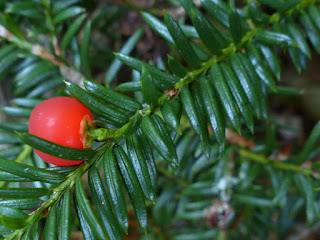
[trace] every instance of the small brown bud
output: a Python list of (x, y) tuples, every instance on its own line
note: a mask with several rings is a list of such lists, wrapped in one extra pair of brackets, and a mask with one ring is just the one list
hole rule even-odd
[(228, 224), (232, 219), (234, 216), (234, 210), (230, 205), (228, 202), (224, 202), (220, 200), (217, 200), (217, 201), (213, 203), (214, 204), (204, 210), (204, 213), (208, 226), (212, 228), (217, 228), (226, 229)]

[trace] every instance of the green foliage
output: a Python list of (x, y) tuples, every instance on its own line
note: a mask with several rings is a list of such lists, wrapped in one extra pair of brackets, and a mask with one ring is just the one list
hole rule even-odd
[[(319, 165), (312, 160), (319, 155), (320, 121), (316, 124), (302, 147), (297, 147), (281, 161), (274, 154), (281, 150), (277, 139), (276, 130), (284, 128), (268, 114), (270, 94), (293, 95), (301, 94), (301, 90), (278, 85), (282, 70), (280, 53), (288, 53), (297, 71), (306, 70), (312, 54), (320, 52), (320, 10), (318, 0), (257, 1), (251, 0), (238, 7), (234, 1), (212, 0), (201, 0), (201, 6), (197, 6), (190, 0), (168, 1), (168, 7), (185, 8), (185, 14), (177, 17), (153, 8), (148, 11), (128, 1), (123, 7), (110, 4), (101, 6), (95, 1), (66, 0), (49, 1), (26, 0), (22, 1), (8, 1), (1, 4), (0, 25), (0, 83), (6, 87), (12, 99), (9, 106), (3, 106), (1, 110), (10, 119), (0, 123), (0, 235), (6, 239), (70, 239), (75, 230), (80, 228), (85, 239), (121, 239), (132, 232), (132, 225), (141, 239), (266, 239), (271, 232), (279, 239), (285, 239), (298, 221), (306, 221), (307, 226), (314, 226), (320, 219), (319, 190)], [(27, 133), (29, 117), (33, 108), (47, 98), (60, 95), (75, 97), (94, 113), (96, 127), (89, 132), (94, 148), (85, 150), (73, 149), (50, 142)], [(168, 60), (160, 59), (157, 65), (137, 53), (136, 48), (146, 28), (137, 28), (119, 50), (120, 37), (115, 29), (125, 13), (141, 11), (141, 16), (147, 25), (167, 42), (170, 49)], [(49, 154), (71, 160), (85, 160), (80, 166), (54, 167), (44, 162), (33, 152), (32, 147)], [(125, 81), (118, 82), (122, 74), (126, 75)], [(82, 177), (88, 172), (88, 180)]]

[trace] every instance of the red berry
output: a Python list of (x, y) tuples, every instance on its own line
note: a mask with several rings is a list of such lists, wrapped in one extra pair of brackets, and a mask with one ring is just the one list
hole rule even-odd
[[(93, 126), (94, 120), (88, 108), (87, 108), (77, 100), (69, 97), (55, 97), (45, 101), (36, 106), (32, 112), (29, 121), (29, 133), (57, 144), (73, 148), (82, 149), (92, 147), (86, 145), (86, 129), (88, 125)], [(38, 150), (34, 151), (46, 162), (59, 166), (78, 165), (83, 161), (75, 161), (58, 158), (42, 152)]]

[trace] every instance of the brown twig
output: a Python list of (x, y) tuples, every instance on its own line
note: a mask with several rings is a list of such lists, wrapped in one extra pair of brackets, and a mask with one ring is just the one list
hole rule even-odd
[(41, 58), (49, 60), (49, 61), (55, 65), (60, 66), (58, 67), (64, 66), (64, 63), (58, 60), (44, 48), (41, 46), (37, 44), (33, 44), (35, 45), (32, 45), (32, 54), (33, 54), (40, 57)]
[(256, 146), (255, 142), (251, 140), (247, 139), (246, 138), (241, 136), (234, 131), (228, 128), (226, 128), (225, 134), (227, 142), (231, 143), (232, 144), (236, 144), (241, 146), (242, 147), (246, 148), (251, 149)]
[(50, 53), (44, 48), (38, 44), (33, 44), (21, 39), (17, 37), (12, 33), (4, 26), (0, 24), (0, 38), (3, 38), (10, 42), (14, 43), (19, 47), (26, 50), (39, 57), (43, 59), (49, 60), (50, 62), (59, 67), (64, 66), (64, 63), (58, 60)]

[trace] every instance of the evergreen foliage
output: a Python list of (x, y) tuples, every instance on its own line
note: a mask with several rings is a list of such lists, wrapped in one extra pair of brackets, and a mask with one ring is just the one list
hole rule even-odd
[[(304, 164), (319, 155), (320, 121), (315, 125), (303, 147), (296, 148), (281, 161), (273, 154), (280, 149), (275, 133), (277, 128), (282, 128), (268, 113), (268, 96), (275, 94), (294, 95), (301, 94), (300, 90), (281, 86), (281, 66), (278, 54), (287, 51), (298, 72), (306, 70), (313, 51), (320, 55), (320, 15), (319, 0), (249, 0), (237, 6), (236, 1), (201, 0), (201, 5), (194, 5), (193, 0), (167, 1), (185, 9), (188, 25), (164, 11), (162, 16), (156, 11), (142, 11), (141, 15), (148, 26), (166, 40), (171, 50), (166, 63), (158, 66), (130, 55), (143, 35), (143, 28), (137, 29), (118, 52), (112, 54), (117, 37), (110, 27), (127, 12), (141, 10), (130, 2), (123, 6), (110, 5), (96, 6), (94, 1), (67, 0), (27, 0), (22, 1), (3, 1), (0, 6), (0, 82), (10, 90), (13, 97), (10, 105), (1, 108), (9, 120), (0, 123), (0, 154), (0, 235), (5, 239), (68, 239), (80, 228), (85, 239), (120, 239), (137, 231), (142, 239), (268, 239), (271, 233), (283, 240), (299, 221), (305, 221), (308, 226), (313, 226), (320, 221), (319, 182), (319, 169), (316, 161), (310, 166)], [(27, 133), (29, 117), (33, 108), (45, 99), (57, 95), (71, 95), (88, 107), (95, 116), (97, 129), (92, 132), (95, 148), (88, 150), (72, 149), (52, 143)], [(44, 162), (33, 152), (32, 147), (58, 157), (74, 160), (86, 160), (82, 165), (69, 167), (54, 167)], [(123, 64), (129, 67), (132, 80), (116, 85), (115, 80)], [(104, 85), (96, 82), (96, 70), (105, 70)], [(107, 35), (109, 41), (106, 45), (93, 38), (95, 33)]]

